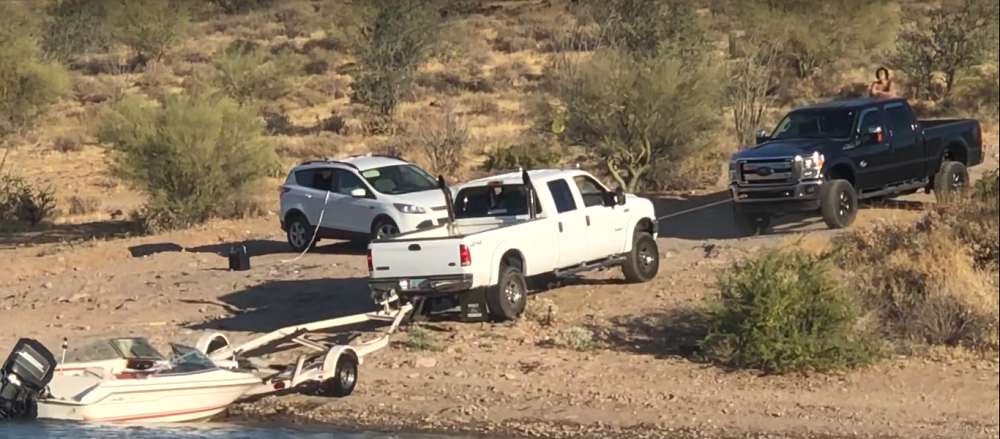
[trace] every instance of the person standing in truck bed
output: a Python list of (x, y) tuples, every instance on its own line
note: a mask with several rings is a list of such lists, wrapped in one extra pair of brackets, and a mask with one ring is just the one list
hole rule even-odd
[(894, 80), (891, 79), (889, 70), (883, 66), (876, 70), (876, 80), (871, 84), (869, 92), (871, 97), (878, 97), (882, 98), (895, 97), (897, 96), (897, 88)]

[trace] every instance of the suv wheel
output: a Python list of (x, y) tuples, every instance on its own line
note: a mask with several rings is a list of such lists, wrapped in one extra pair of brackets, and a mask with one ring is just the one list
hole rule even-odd
[(823, 185), (820, 192), (820, 206), (821, 214), (825, 224), (832, 229), (842, 229), (851, 226), (856, 219), (858, 206), (858, 199), (854, 188), (847, 180), (830, 180)]
[(967, 168), (960, 162), (949, 161), (942, 164), (941, 168), (934, 178), (934, 192), (937, 202), (942, 204), (947, 202), (953, 197), (965, 189), (969, 184), (969, 176)]
[(400, 231), (395, 222), (390, 219), (386, 218), (377, 221), (373, 224), (371, 232), (372, 239), (381, 239), (392, 236), (399, 235)]
[(771, 226), (771, 217), (766, 215), (750, 213), (745, 211), (737, 203), (733, 202), (732, 215), (736, 230), (740, 237), (748, 237), (762, 235), (768, 232)]
[(315, 232), (315, 228), (310, 225), (304, 216), (300, 215), (295, 215), (288, 222), (286, 235), (289, 245), (293, 251), (301, 253), (314, 248), (318, 242), (318, 239), (313, 239)]

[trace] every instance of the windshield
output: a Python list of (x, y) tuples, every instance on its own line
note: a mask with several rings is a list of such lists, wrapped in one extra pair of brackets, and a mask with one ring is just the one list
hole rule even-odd
[(196, 349), (188, 346), (171, 343), (170, 345), (173, 355), (171, 362), (168, 366), (157, 371), (157, 375), (165, 375), (198, 372), (218, 369), (213, 361)]
[(389, 195), (395, 195), (439, 189), (436, 179), (422, 169), (413, 165), (407, 164), (405, 165), (395, 165), (361, 171), (362, 177), (378, 192)]
[(805, 110), (791, 112), (780, 122), (770, 138), (772, 140), (811, 139), (847, 139), (851, 137), (855, 119), (855, 110), (834, 109), (832, 110)]
[(122, 339), (104, 340), (67, 352), (66, 363), (79, 363), (123, 359), (121, 358), (132, 359), (163, 360), (165, 359), (147, 340), (139, 338), (126, 338)]
[[(523, 184), (511, 185), (480, 186), (461, 189), (455, 196), (455, 219), (461, 219), (525, 215), (529, 214), (527, 202), (528, 198), (527, 191)], [(535, 199), (536, 213), (541, 213), (541, 209), (537, 199)]]

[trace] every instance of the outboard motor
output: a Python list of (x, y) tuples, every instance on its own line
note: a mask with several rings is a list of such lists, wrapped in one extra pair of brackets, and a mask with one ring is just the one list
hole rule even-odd
[(24, 338), (18, 341), (13, 350), (0, 369), (0, 419), (25, 420), (35, 419), (37, 415), (37, 401), (47, 393), (47, 387), (52, 379), (57, 363), (52, 353), (36, 340)]

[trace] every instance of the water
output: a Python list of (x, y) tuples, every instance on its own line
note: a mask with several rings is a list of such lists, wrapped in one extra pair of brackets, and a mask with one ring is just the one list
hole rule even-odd
[(389, 433), (374, 433), (339, 431), (321, 428), (299, 429), (276, 427), (247, 427), (228, 425), (214, 425), (208, 424), (180, 426), (125, 426), (48, 422), (39, 422), (12, 424), (0, 421), (0, 439), (53, 439), (57, 438), (78, 439), (446, 439), (438, 436), (404, 435)]

